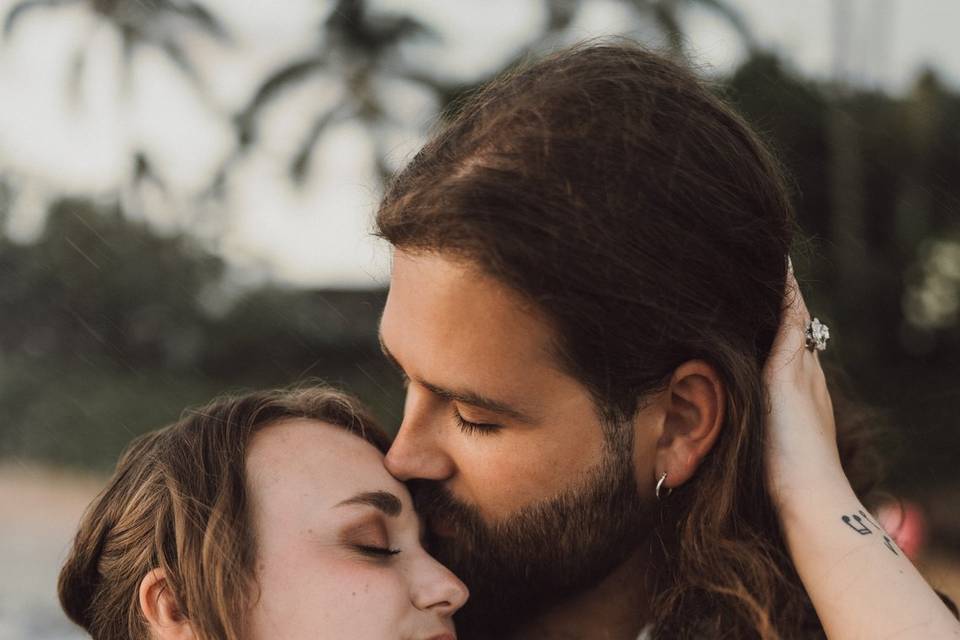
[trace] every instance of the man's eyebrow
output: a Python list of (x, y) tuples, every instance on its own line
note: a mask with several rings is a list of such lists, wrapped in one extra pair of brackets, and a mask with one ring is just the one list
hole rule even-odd
[[(532, 418), (504, 402), (499, 401), (474, 392), (463, 390), (452, 390), (421, 380), (417, 382), (439, 397), (449, 401), (455, 401), (473, 406), (514, 419), (519, 422), (532, 423)], [(378, 333), (378, 337), (381, 350), (390, 363), (403, 375), (407, 375), (403, 368), (387, 347), (383, 339), (382, 334)]]
[(402, 504), (398, 497), (391, 493), (386, 491), (372, 491), (370, 492), (362, 492), (335, 505), (337, 507), (348, 505), (366, 505), (373, 506), (387, 515), (393, 517), (398, 516), (402, 510)]
[(425, 381), (420, 381), (420, 384), (436, 395), (448, 401), (454, 401), (473, 406), (514, 419), (520, 422), (533, 422), (528, 416), (507, 404), (479, 394), (474, 392), (464, 390), (460, 391), (452, 390), (437, 386)]

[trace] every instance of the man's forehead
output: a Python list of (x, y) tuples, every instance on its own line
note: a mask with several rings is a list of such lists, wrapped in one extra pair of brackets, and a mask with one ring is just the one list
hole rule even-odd
[(464, 346), (476, 342), (487, 348), (491, 337), (510, 343), (514, 348), (541, 347), (553, 342), (554, 332), (540, 309), (520, 294), (468, 261), (443, 254), (409, 254), (398, 251), (395, 256), (394, 271), (386, 306), (381, 322), (381, 331), (386, 333), (384, 325), (399, 321), (423, 325), (436, 335), (438, 340), (448, 340)]

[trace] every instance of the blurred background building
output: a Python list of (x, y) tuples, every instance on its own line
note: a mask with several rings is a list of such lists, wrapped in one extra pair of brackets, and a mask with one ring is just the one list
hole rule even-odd
[(78, 637), (56, 608), (53, 581), (79, 514), (132, 436), (175, 419), (184, 408), (222, 392), (320, 377), (357, 393), (394, 430), (400, 421), (402, 396), (399, 382), (379, 354), (375, 333), (388, 279), (389, 252), (370, 237), (371, 216), (385, 179), (409, 159), (450, 106), (490, 76), (530, 56), (590, 37), (625, 34), (690, 62), (737, 106), (778, 152), (793, 180), (802, 237), (793, 254), (811, 308), (835, 330), (828, 357), (844, 365), (854, 392), (878, 409), (887, 461), (886, 490), (911, 502), (913, 534), (924, 538), (917, 560), (935, 584), (960, 599), (960, 288), (960, 54), (960, 5), (952, 0), (807, 0), (792, 3), (743, 0), (294, 0), (251, 3), (226, 0), (0, 0), (0, 639)]

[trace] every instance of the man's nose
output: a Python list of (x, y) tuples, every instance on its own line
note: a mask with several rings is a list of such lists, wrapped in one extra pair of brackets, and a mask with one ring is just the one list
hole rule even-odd
[(415, 383), (411, 383), (407, 390), (403, 422), (386, 456), (385, 463), (387, 469), (393, 476), (402, 481), (418, 479), (445, 480), (453, 474), (456, 465), (443, 447), (444, 431), (447, 426), (441, 401), (428, 390), (416, 387)]

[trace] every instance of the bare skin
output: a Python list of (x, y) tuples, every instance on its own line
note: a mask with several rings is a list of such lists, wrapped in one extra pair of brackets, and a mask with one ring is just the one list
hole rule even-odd
[[(603, 448), (601, 424), (587, 389), (562, 370), (549, 348), (554, 329), (516, 294), (470, 265), (438, 255), (415, 255), (396, 251), (391, 289), (381, 323), (381, 338), (385, 351), (409, 381), (403, 422), (386, 460), (387, 468), (400, 480), (423, 478), (442, 482), (457, 498), (479, 509), (489, 523), (498, 521), (535, 502), (548, 499), (571, 486), (600, 460)], [(653, 502), (655, 481), (663, 471), (668, 472), (667, 488), (686, 482), (713, 445), (724, 418), (724, 387), (714, 367), (695, 359), (678, 366), (668, 387), (634, 417), (636, 481), (642, 496)], [(518, 637), (561, 638), (601, 638), (633, 640), (649, 616), (640, 604), (650, 600), (641, 583), (627, 578), (638, 574), (645, 561), (636, 555), (599, 585), (532, 622)], [(461, 426), (459, 419), (497, 427), (479, 431)]]
[[(246, 621), (248, 639), (348, 638), (378, 640), (455, 640), (452, 616), (469, 596), (463, 584), (424, 550), (420, 538), (420, 526), (407, 489), (384, 470), (382, 454), (372, 445), (341, 428), (309, 419), (288, 419), (267, 426), (254, 435), (246, 459), (248, 492), (251, 504), (251, 522), (257, 539), (256, 582), (259, 596)], [(179, 612), (160, 568), (147, 575), (140, 585), (140, 605), (154, 638), (161, 640), (195, 640), (189, 619)]]
[(856, 497), (840, 465), (832, 404), (817, 352), (804, 348), (804, 329), (810, 316), (791, 268), (789, 273), (784, 320), (764, 372), (771, 408), (767, 426), (766, 471), (791, 557), (830, 640), (865, 638), (960, 638), (960, 624), (909, 560)]
[[(416, 255), (398, 251), (380, 334), (385, 350), (409, 380), (404, 422), (385, 462), (398, 479), (424, 478), (443, 482), (456, 497), (477, 507), (492, 522), (564, 489), (599, 459), (602, 439), (600, 423), (591, 411), (588, 392), (548, 357), (553, 328), (520, 298), (470, 265), (438, 254)], [(894, 557), (878, 531), (871, 535), (859, 534), (841, 519), (862, 509), (840, 467), (832, 408), (817, 356), (803, 349), (803, 328), (808, 315), (800, 297), (788, 292), (789, 308), (764, 375), (771, 401), (766, 468), (793, 558), (830, 638), (890, 637), (959, 637), (957, 622), (902, 554)], [(664, 489), (686, 483), (713, 445), (723, 420), (725, 390), (714, 368), (696, 359), (678, 366), (667, 388), (634, 418), (636, 479), (640, 491), (652, 501), (655, 482), (664, 470), (668, 475)], [(639, 604), (650, 600), (641, 583), (628, 579), (640, 573), (644, 560), (636, 555), (596, 587), (531, 621), (515, 637), (634, 639), (650, 615)], [(479, 404), (476, 399), (492, 399), (518, 415)], [(496, 428), (480, 430), (463, 428), (460, 419)]]

